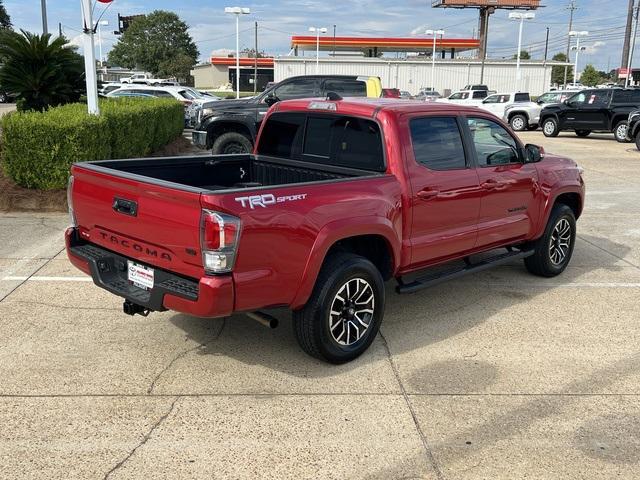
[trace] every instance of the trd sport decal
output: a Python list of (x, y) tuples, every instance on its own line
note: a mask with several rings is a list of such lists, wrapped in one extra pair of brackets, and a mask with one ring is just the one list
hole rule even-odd
[(285, 196), (281, 196), (277, 197), (272, 194), (255, 195), (242, 197), (236, 197), (235, 201), (241, 203), (242, 207), (248, 207), (251, 209), (258, 207), (266, 208), (271, 205), (291, 201), (296, 201), (305, 199), (307, 195), (306, 193), (302, 194)]

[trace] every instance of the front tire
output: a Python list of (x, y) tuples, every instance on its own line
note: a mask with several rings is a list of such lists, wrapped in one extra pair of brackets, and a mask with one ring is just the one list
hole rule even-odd
[(639, 130), (635, 137), (635, 144), (638, 150), (640, 150), (640, 132)]
[(557, 137), (559, 133), (558, 122), (553, 118), (548, 118), (543, 121), (542, 125), (543, 133), (546, 137)]
[(302, 349), (311, 356), (336, 364), (346, 363), (360, 356), (372, 343), (379, 329), (383, 316), (385, 304), (385, 296), (383, 279), (378, 269), (366, 258), (350, 253), (336, 253), (327, 258), (316, 281), (313, 292), (306, 305), (293, 313), (293, 325), (295, 335)]
[(214, 155), (221, 154), (237, 154), (250, 153), (254, 147), (251, 142), (247, 137), (240, 133), (234, 132), (227, 132), (217, 137), (212, 146), (212, 152)]
[(519, 114), (515, 114), (510, 120), (510, 124), (511, 128), (515, 131), (522, 131), (527, 129), (529, 125), (528, 124), (528, 120), (525, 115)]
[(544, 234), (534, 244), (534, 254), (524, 259), (527, 270), (532, 274), (545, 277), (555, 277), (564, 271), (570, 261), (574, 247), (576, 234), (576, 220), (572, 209), (566, 205), (556, 203), (552, 210)]
[(627, 136), (626, 138), (628, 127), (628, 121), (620, 121), (615, 127), (613, 132), (615, 138), (617, 142), (624, 143), (628, 143)]
[(591, 130), (576, 130), (575, 133), (577, 136), (583, 138), (588, 136), (591, 134)]

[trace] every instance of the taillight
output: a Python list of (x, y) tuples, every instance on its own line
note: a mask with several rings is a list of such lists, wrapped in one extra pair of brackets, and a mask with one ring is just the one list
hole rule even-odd
[(232, 271), (235, 262), (241, 227), (241, 220), (233, 216), (208, 210), (203, 210), (201, 222), (201, 246), (203, 263), (205, 270), (209, 273), (224, 273)]
[(72, 194), (74, 179), (73, 175), (70, 175), (68, 181), (67, 192), (68, 214), (69, 212), (70, 226), (73, 227), (77, 227), (77, 223), (74, 211), (73, 204), (73, 196)]

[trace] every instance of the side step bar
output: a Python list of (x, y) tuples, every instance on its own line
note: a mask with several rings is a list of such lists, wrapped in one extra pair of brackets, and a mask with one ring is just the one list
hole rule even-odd
[(487, 258), (477, 263), (471, 263), (468, 256), (464, 259), (466, 266), (453, 269), (435, 274), (427, 275), (420, 277), (409, 283), (403, 283), (402, 278), (398, 278), (398, 285), (396, 288), (397, 293), (412, 293), (421, 289), (433, 286), (442, 282), (454, 279), (471, 273), (475, 273), (481, 271), (506, 263), (512, 260), (525, 258), (533, 255), (534, 250), (527, 250), (519, 251), (511, 250), (506, 253)]

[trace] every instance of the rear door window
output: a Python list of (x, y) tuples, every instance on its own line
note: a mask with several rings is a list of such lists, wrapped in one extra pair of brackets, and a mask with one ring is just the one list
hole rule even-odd
[(514, 96), (514, 101), (517, 102), (526, 102), (530, 101), (530, 97), (529, 93), (515, 93)]
[(459, 127), (455, 117), (425, 117), (411, 120), (410, 125), (411, 138), (415, 160), (423, 166), (432, 170), (449, 170), (466, 168), (465, 154)]
[(324, 83), (324, 93), (333, 92), (338, 94), (342, 97), (366, 97), (367, 95), (366, 83), (355, 79), (327, 79)]
[(486, 97), (487, 95), (487, 91), (481, 90), (483, 91), (475, 91), (474, 90), (472, 99), (481, 99)]
[(617, 90), (613, 90), (613, 102), (619, 104), (629, 104), (640, 105), (640, 90), (624, 90), (621, 89)]

